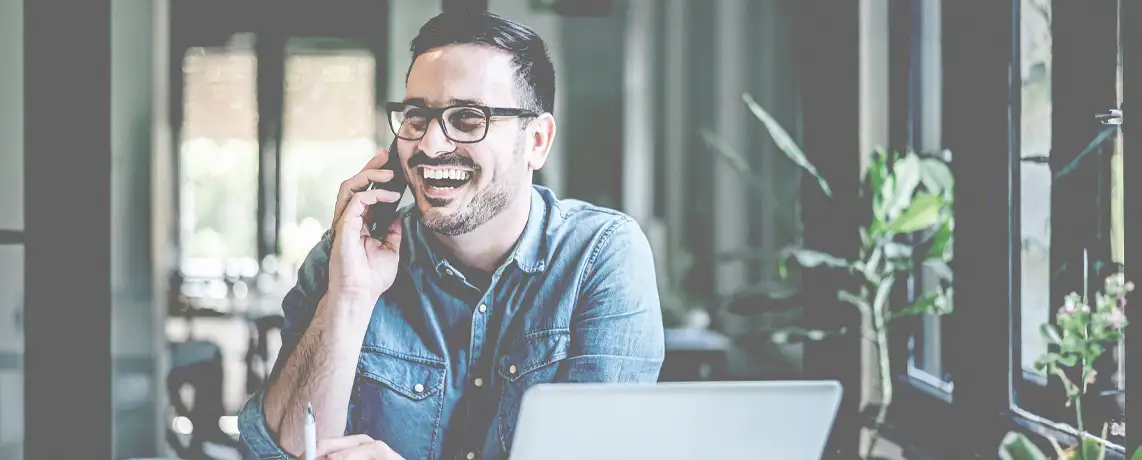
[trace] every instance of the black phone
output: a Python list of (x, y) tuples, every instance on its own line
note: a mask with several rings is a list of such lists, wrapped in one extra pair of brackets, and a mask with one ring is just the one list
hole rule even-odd
[[(395, 137), (388, 151), (388, 159), (386, 163), (381, 169), (391, 170), (395, 173), (392, 180), (383, 183), (371, 182), (366, 190), (381, 189), (397, 192), (402, 198), (407, 188), (407, 178), (397, 150), (397, 141)], [(380, 202), (370, 206), (367, 218), (367, 223), (370, 234), (375, 238), (382, 239), (387, 235), (388, 228), (397, 213), (400, 200), (393, 202)]]

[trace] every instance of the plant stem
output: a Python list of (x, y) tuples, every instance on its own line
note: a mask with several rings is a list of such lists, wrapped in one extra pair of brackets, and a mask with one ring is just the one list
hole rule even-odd
[(889, 360), (889, 351), (887, 337), (887, 328), (884, 312), (878, 308), (872, 308), (873, 326), (875, 333), (875, 342), (878, 353), (878, 365), (880, 373), (881, 401), (874, 424), (871, 437), (865, 458), (870, 459), (874, 453), (875, 447), (880, 436), (879, 431), (885, 421), (888, 408), (891, 403), (893, 395), (893, 389), (891, 377), (891, 368)]
[[(1085, 433), (1084, 428), (1082, 413), (1081, 403), (1082, 399), (1082, 394), (1076, 396), (1075, 400), (1076, 420), (1077, 428), (1080, 434), (1080, 437)], [(1085, 393), (1086, 387), (1085, 382), (1083, 385), (1083, 390)]]

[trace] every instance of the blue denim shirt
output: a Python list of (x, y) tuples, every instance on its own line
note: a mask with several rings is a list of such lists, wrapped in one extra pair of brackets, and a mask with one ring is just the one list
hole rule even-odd
[[(529, 218), (524, 232), (505, 262), (487, 279), (489, 288), (481, 291), (471, 272), (450, 261), (447, 253), (419, 221), (415, 206), (405, 209), (401, 264), (396, 282), (379, 298), (361, 349), (349, 410), (346, 434), (364, 433), (385, 443), (407, 459), (506, 459), (511, 445), (522, 395), (534, 384), (557, 382), (608, 382), (655, 383), (664, 357), (664, 330), (650, 245), (637, 223), (628, 215), (575, 200), (558, 200), (548, 188), (533, 186)], [(282, 348), (271, 379), (300, 338), (326, 288), (330, 241), (328, 231), (300, 268), (298, 282), (282, 302), (285, 319)], [(291, 458), (276, 443), (263, 421), (263, 388), (252, 396), (239, 415), (240, 449), (246, 458)]]

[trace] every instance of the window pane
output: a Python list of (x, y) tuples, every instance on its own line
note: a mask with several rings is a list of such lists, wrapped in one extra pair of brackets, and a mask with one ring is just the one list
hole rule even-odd
[(1052, 170), (1048, 162), (1051, 146), (1051, 55), (1052, 39), (1050, 24), (1051, 0), (1022, 0), (1021, 28), (1022, 125), (1021, 130), (1021, 224), (1021, 329), (1022, 345), (1021, 364), (1023, 371), (1043, 381), (1046, 377), (1034, 370), (1034, 360), (1048, 350), (1040, 332), (1040, 326), (1050, 320), (1050, 266)]
[[(1123, 154), (1124, 143), (1123, 134), (1120, 129), (1115, 137), (1111, 162), (1111, 230), (1110, 234), (1112, 263), (1124, 266), (1124, 211)], [(1123, 47), (1121, 41), (1121, 22), (1119, 22), (1118, 45), (1116, 73), (1116, 94), (1118, 106), (1121, 107), (1123, 103)], [(1124, 354), (1125, 350), (1125, 343), (1121, 341), (1115, 351), (1115, 357), (1117, 365), (1117, 372), (1114, 378), (1115, 386), (1120, 392), (1125, 390), (1126, 379)], [(1124, 412), (1124, 394), (1119, 400), (1119, 409)], [(1121, 21), (1122, 1), (1118, 0), (1119, 20)]]
[(374, 87), (375, 62), (372, 55), (363, 51), (341, 51), (334, 53), (318, 53), (295, 52), (287, 56), (282, 155), (281, 238), (283, 262), (288, 272), (298, 265), (331, 224), (334, 203), (340, 183), (356, 174), (377, 151)]
[(256, 242), (258, 165), (256, 77), (256, 59), (252, 52), (241, 50), (195, 48), (188, 51), (184, 59), (184, 122), (181, 134), (180, 157), (180, 220), (182, 236), (182, 271), (189, 277), (220, 277), (229, 266), (257, 268), (257, 246)]
[(24, 346), (23, 320), (24, 296), (24, 249), (22, 245), (2, 245), (0, 249), (0, 275), (0, 459), (23, 459), (24, 425), (24, 377), (23, 368)]
[[(1057, 150), (1074, 142), (1072, 132), (1086, 137), (1087, 126), (1056, 124), (1073, 114), (1052, 115), (1053, 103), (1072, 105), (1078, 103), (1070, 98), (1052, 102), (1052, 2), (1048, 0), (1022, 0), (1021, 35), (1022, 118), (1020, 175), (1021, 183), (1021, 294), (1020, 298), (1021, 372), (1016, 372), (1018, 408), (1024, 415), (1075, 425), (1076, 406), (1069, 404), (1059, 373), (1065, 373), (1068, 380), (1086, 388), (1082, 401), (1083, 430), (1098, 434), (1104, 424), (1110, 423), (1109, 442), (1123, 443), (1121, 428), (1124, 413), (1122, 343), (1108, 345), (1106, 353), (1089, 365), (1095, 370), (1084, 385), (1081, 365), (1061, 365), (1062, 372), (1047, 373), (1036, 369), (1037, 362), (1049, 352), (1058, 352), (1060, 348), (1045, 341), (1042, 330), (1044, 323), (1060, 327), (1067, 317), (1061, 296), (1068, 292), (1087, 293), (1086, 306), (1075, 305), (1080, 309), (1098, 310), (1097, 296), (1105, 292), (1105, 278), (1123, 264), (1122, 138), (1116, 128), (1107, 124), (1097, 139), (1110, 139), (1079, 162), (1071, 163), (1078, 152)], [(1117, 44), (1117, 60), (1100, 60), (1089, 81), (1077, 83), (1097, 85), (1106, 71), (1115, 70), (1118, 101), (1121, 105), (1121, 43)], [(1063, 163), (1078, 165), (1059, 180), (1050, 162), (1055, 147), (1055, 168)], [(1083, 210), (1075, 217), (1052, 219), (1052, 203), (1064, 210)], [(1055, 257), (1052, 261), (1052, 232), (1055, 236)], [(1092, 87), (1092, 93), (1110, 88)], [(1066, 27), (1079, 27), (1071, 21)]]
[[(928, 155), (942, 151), (942, 58), (941, 1), (916, 2), (919, 13), (918, 30), (914, 39), (919, 41), (918, 61), (913, 69), (919, 90), (912, 105), (917, 115), (914, 134), (917, 149), (920, 153)], [(916, 329), (910, 345), (909, 375), (941, 390), (951, 393), (952, 374), (944, 367), (944, 350), (942, 337), (943, 323), (941, 315), (927, 312), (916, 319)], [(933, 292), (941, 286), (938, 272), (926, 267), (916, 270), (910, 291), (911, 298), (917, 298)], [(942, 157), (942, 161), (952, 161), (952, 158)]]

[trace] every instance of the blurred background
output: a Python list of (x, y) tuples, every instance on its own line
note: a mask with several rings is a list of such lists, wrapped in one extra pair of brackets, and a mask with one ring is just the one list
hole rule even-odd
[[(1130, 1), (998, 0), (990, 4), (928, 0), (378, 0), (356, 2), (133, 0), (52, 3), (0, 0), (0, 459), (39, 459), (80, 430), (91, 458), (236, 458), (237, 412), (277, 360), (282, 301), (299, 265), (330, 223), (336, 188), (393, 136), (384, 123), (382, 102), (402, 99), (411, 40), (425, 20), (447, 9), (484, 9), (530, 25), (546, 40), (556, 67), (558, 138), (538, 181), (562, 197), (582, 199), (632, 214), (652, 242), (668, 332), (663, 381), (838, 378), (847, 389), (829, 450), (840, 459), (863, 454), (887, 376), (896, 391), (876, 451), (884, 458), (972, 458), (961, 453), (992, 451), (1009, 427), (1071, 443), (1075, 425), (1062, 388), (1034, 363), (1048, 348), (1039, 325), (1053, 320), (1066, 292), (1100, 286), (1107, 271), (1124, 263), (1125, 212), (1122, 97), (1139, 74), (1125, 52), (1126, 17), (1139, 18)], [(923, 227), (943, 236), (940, 256), (900, 269), (890, 302), (906, 307), (941, 299), (892, 323), (889, 352), (878, 352), (875, 320), (837, 299), (844, 281), (820, 268), (864, 257), (861, 234), (869, 218), (869, 170), (941, 195), (939, 216)], [(1139, 345), (1119, 342), (1097, 364), (1100, 376), (1087, 403), (1090, 426), (1113, 425), (1107, 439), (1120, 450), (1142, 435), (1126, 435), (1126, 351)], [(925, 167), (909, 180), (877, 151), (915, 153)], [(73, 184), (72, 202), (49, 201), (44, 194)], [(96, 231), (72, 232), (68, 212)], [(897, 197), (903, 210), (913, 199), (911, 188)], [(837, 257), (797, 252), (789, 248), (814, 248)]]

